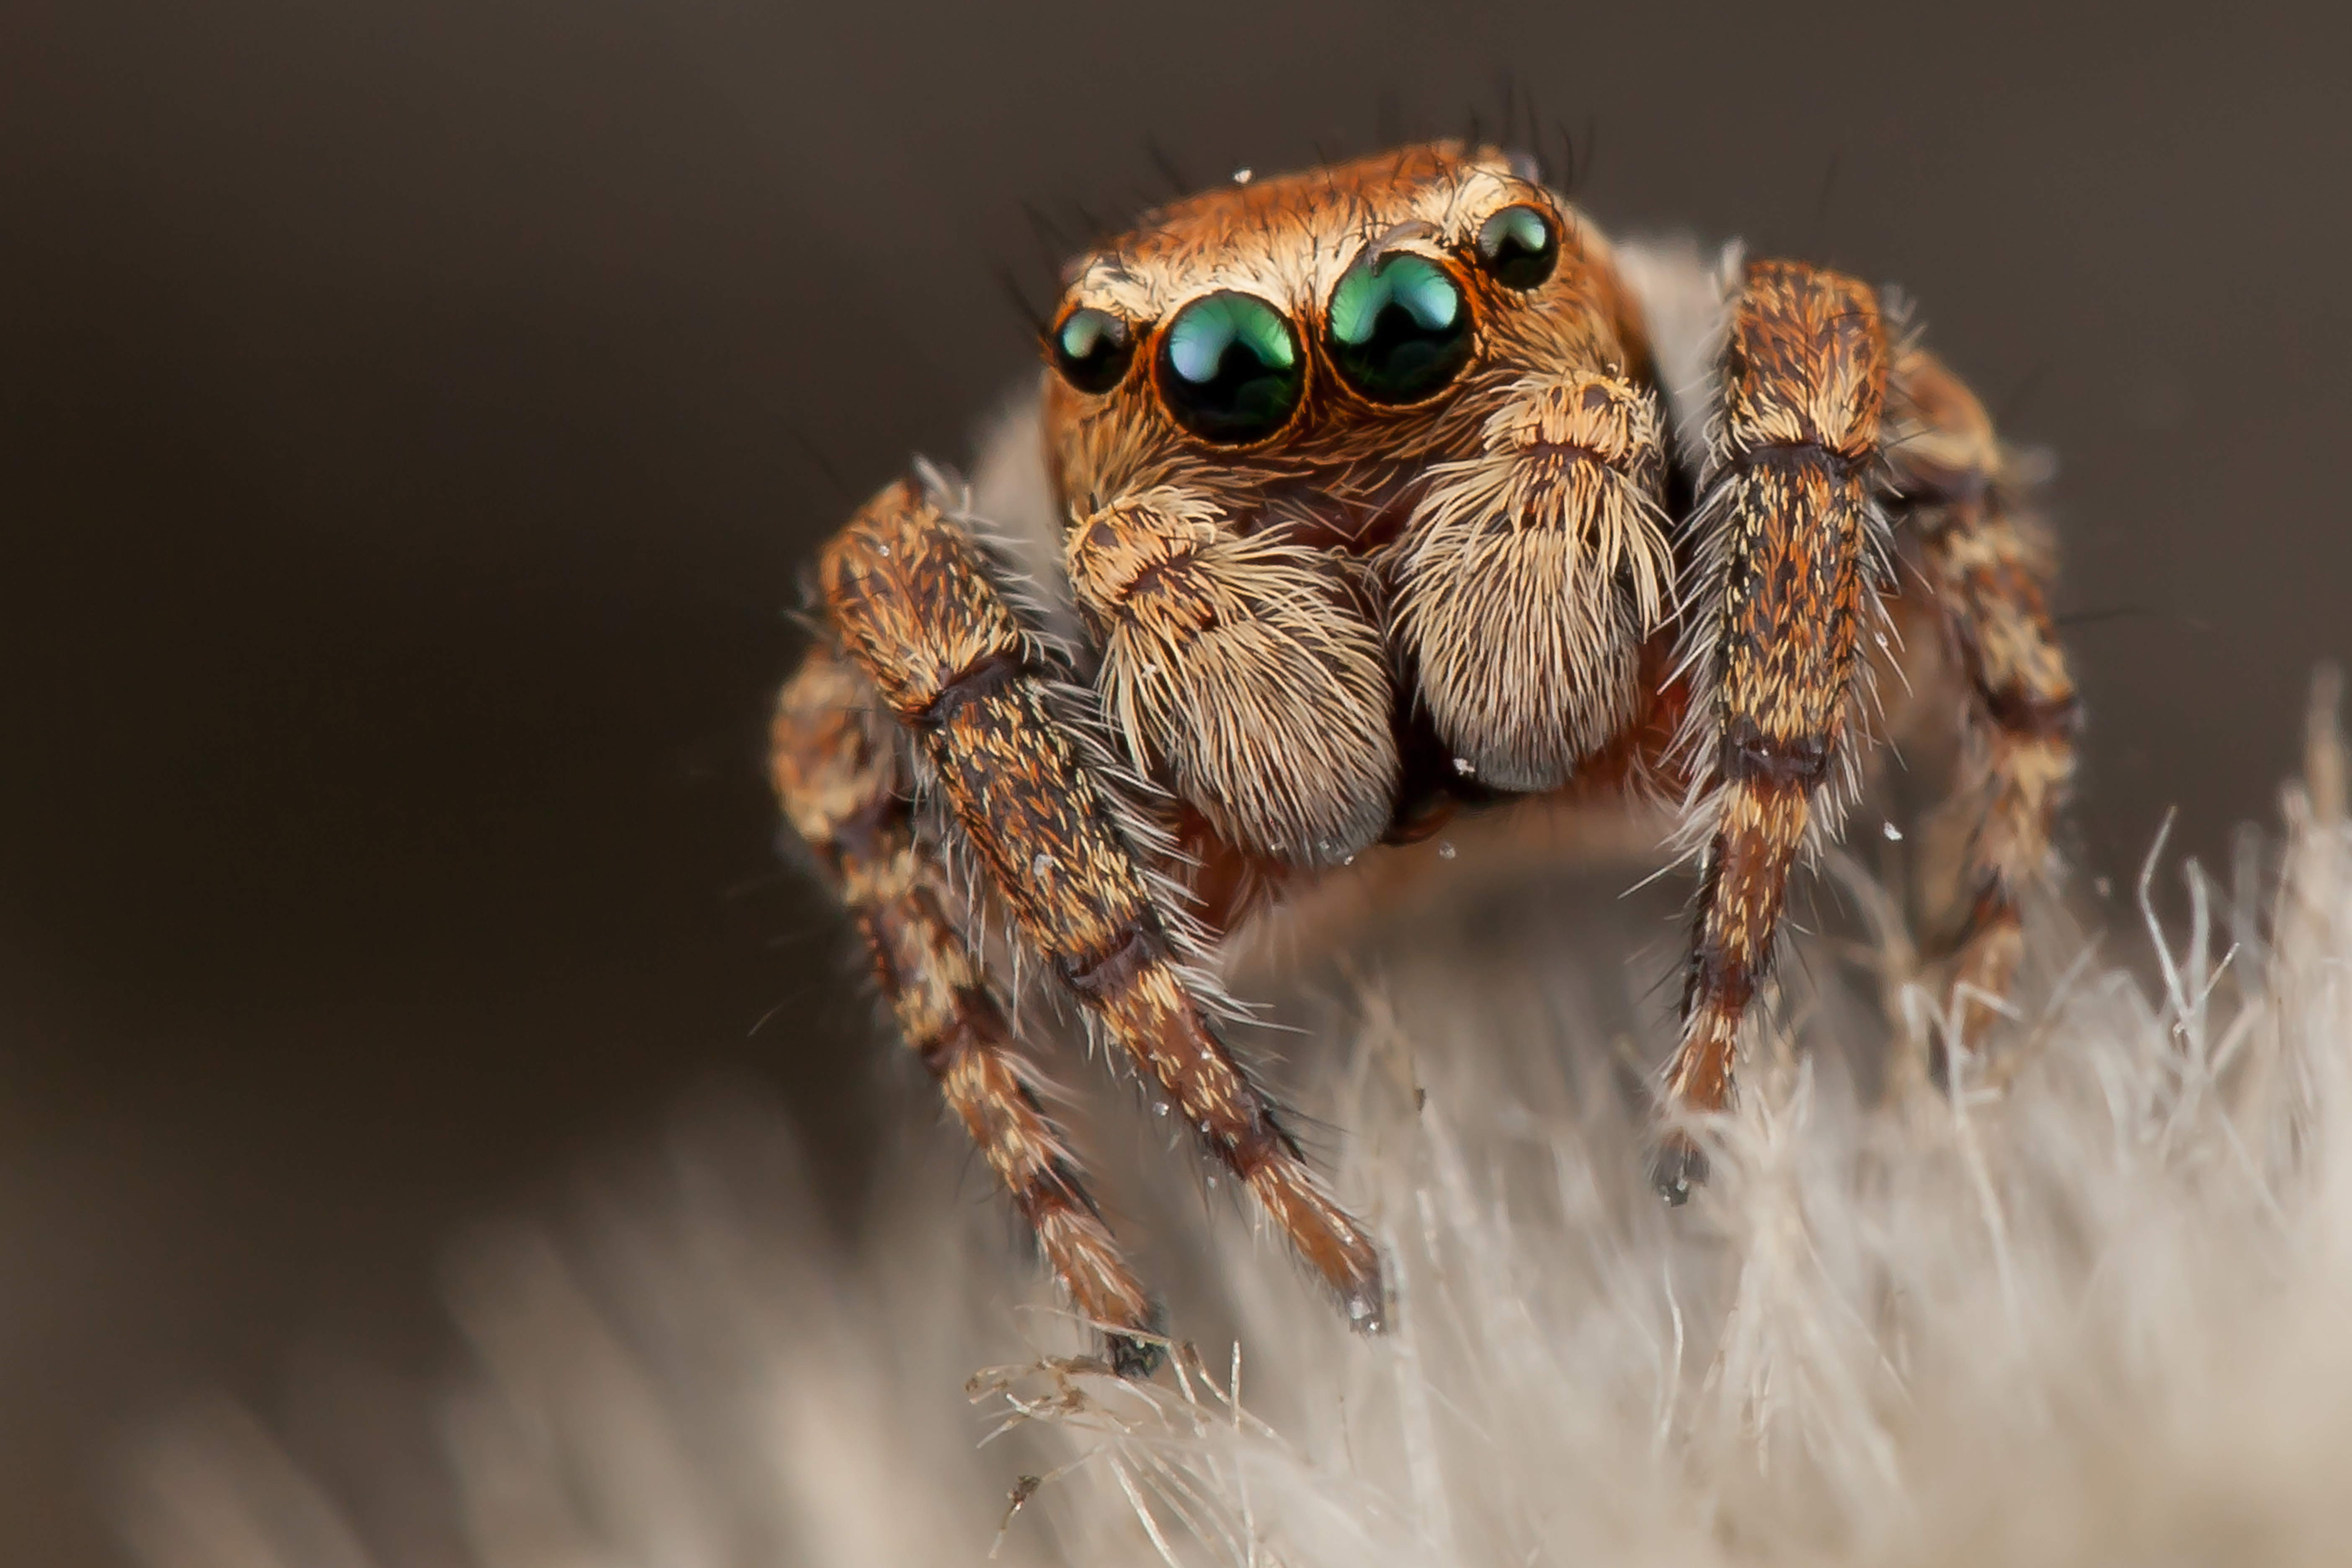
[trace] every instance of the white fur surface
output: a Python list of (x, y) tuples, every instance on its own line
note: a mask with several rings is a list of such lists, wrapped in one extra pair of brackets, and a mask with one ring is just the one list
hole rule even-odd
[[(475, 1363), (428, 1407), (437, 1504), (392, 1518), (368, 1474), (323, 1482), (253, 1417), (222, 1407), (168, 1421), (133, 1456), (121, 1519), (151, 1568), (963, 1563), (1223, 1564), (2336, 1563), (2352, 1561), (2352, 868), (2342, 752), (2315, 726), (2306, 782), (2288, 791), (2284, 840), (2226, 897), (2200, 883), (2187, 930), (2137, 930), (2127, 899), (2103, 948), (2042, 921), (2038, 990), (2011, 1047), (1948, 1099), (1921, 1082), (1922, 1040), (1843, 982), (1826, 938), (1790, 967), (1785, 1033), (1756, 1044), (1708, 1189), (1685, 1211), (1660, 1208), (1642, 1180), (1637, 1061), (1663, 1049), (1663, 1002), (1601, 945), (1563, 947), (1549, 917), (1467, 907), (1359, 962), (1323, 1043), (1296, 1049), (1345, 1194), (1381, 1226), (1396, 1266), (1396, 1331), (1361, 1342), (1221, 1204), (1122, 1211), (1194, 1344), (1147, 1388), (1048, 1357), (1076, 1344), (974, 1178), (957, 1203), (946, 1127), (891, 1184), (856, 1247), (835, 1247), (801, 1204), (788, 1147), (770, 1120), (733, 1108), (688, 1118), (666, 1166), (625, 1178), (559, 1236), (513, 1235), (470, 1247), (451, 1291)], [(1024, 1475), (1039, 1479), (1008, 1523), (1007, 1498)]]
[(1613, 248), (1618, 272), (1637, 301), (1650, 333), (1659, 377), (1670, 404), (1680, 460), (1693, 473), (1705, 472), (1710, 454), (1709, 432), (1715, 415), (1716, 367), (1728, 328), (1727, 304), (1738, 291), (1743, 250), (1736, 243), (1709, 254), (1687, 236), (1620, 241)]

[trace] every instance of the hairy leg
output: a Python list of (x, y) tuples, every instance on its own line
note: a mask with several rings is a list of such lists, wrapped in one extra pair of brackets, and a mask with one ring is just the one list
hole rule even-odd
[(1323, 1188), (1268, 1101), (1225, 1047), (1178, 964), (1174, 911), (1163, 907), (1072, 742), (1048, 709), (1046, 671), (969, 537), (930, 500), (901, 483), (880, 493), (827, 546), (819, 569), (827, 611), (845, 649), (915, 739), (939, 790), (1024, 941), (1146, 1074), (1330, 1288), (1360, 1328), (1379, 1328), (1384, 1308), (1380, 1267), (1370, 1238)]
[[(1860, 631), (1877, 605), (1872, 574), (1883, 524), (1873, 500), (1890, 348), (1875, 295), (1855, 281), (1795, 263), (1753, 263), (1732, 309), (1721, 368), (1721, 407), (1693, 522), (1703, 581), (1691, 625), (1693, 837), (1704, 840), (1702, 877), (1682, 1000), (1682, 1042), (1666, 1078), (1670, 1118), (1720, 1110), (1727, 1101), (1741, 1026), (1769, 968), (1790, 874), (1812, 835), (1833, 832), (1851, 784)], [(1678, 1204), (1706, 1167), (1686, 1127), (1670, 1126), (1654, 1174), (1661, 1194)]]
[(1113, 1362), (1123, 1373), (1148, 1373), (1157, 1349), (1141, 1338), (1156, 1329), (1151, 1304), (1122, 1258), (1057, 1130), (1044, 1113), (1030, 1069), (1016, 1050), (1003, 1004), (983, 973), (966, 934), (950, 919), (937, 865), (920, 850), (888, 727), (871, 683), (831, 646), (814, 647), (781, 694), (772, 730), (771, 773), (787, 819), (813, 851), (858, 925), (900, 1029), (1005, 1190), (1078, 1311), (1108, 1333)]
[(2079, 714), (2074, 688), (2043, 596), (2052, 562), (2022, 518), (2021, 489), (1983, 407), (1963, 384), (1930, 354), (1913, 349), (1896, 357), (1891, 384), (1888, 447), (1897, 500), (1968, 694), (1962, 712), (1963, 771), (1946, 817), (1956, 841), (1945, 865), (1931, 869), (1926, 924), (1930, 947), (1952, 956), (1952, 981), (1959, 988), (1959, 1047), (1974, 1049), (2013, 983), (2022, 954), (2019, 901), (2023, 889), (2048, 868), (2053, 822), (2072, 773)]

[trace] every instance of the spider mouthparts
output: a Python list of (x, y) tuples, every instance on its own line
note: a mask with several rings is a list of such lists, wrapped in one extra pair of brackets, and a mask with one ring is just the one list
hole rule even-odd
[(1650, 1170), (1653, 1187), (1669, 1207), (1679, 1207), (1687, 1202), (1695, 1187), (1705, 1183), (1709, 1173), (1706, 1156), (1687, 1135), (1675, 1131), (1665, 1136)]

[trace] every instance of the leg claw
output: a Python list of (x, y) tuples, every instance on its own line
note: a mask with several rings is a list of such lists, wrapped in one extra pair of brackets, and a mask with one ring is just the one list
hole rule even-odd
[(1653, 1187), (1670, 1208), (1686, 1204), (1695, 1187), (1705, 1183), (1708, 1174), (1708, 1162), (1705, 1153), (1688, 1135), (1678, 1131), (1666, 1133), (1650, 1169)]

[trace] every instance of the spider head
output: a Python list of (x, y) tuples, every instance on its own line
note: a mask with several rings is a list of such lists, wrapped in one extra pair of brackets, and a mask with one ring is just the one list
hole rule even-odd
[(1174, 482), (1210, 493), (1244, 532), (1277, 523), (1312, 538), (1369, 550), (1392, 535), (1428, 463), (1474, 452), (1483, 419), (1529, 370), (1551, 363), (1647, 360), (1597, 233), (1538, 182), (1529, 163), (1496, 150), (1439, 143), (1297, 175), (1234, 183), (1145, 216), (1130, 233), (1073, 262), (1045, 337), (1047, 437), (1053, 470), (1066, 501)]

